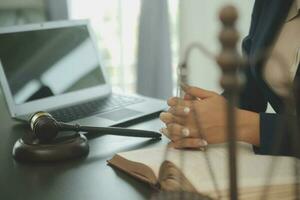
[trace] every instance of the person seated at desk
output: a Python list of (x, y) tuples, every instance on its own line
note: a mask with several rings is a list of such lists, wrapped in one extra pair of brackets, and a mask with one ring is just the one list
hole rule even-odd
[[(252, 16), (250, 31), (248, 35), (244, 40), (242, 45), (244, 52), (250, 59), (258, 53), (271, 47), (273, 54), (260, 62), (247, 66), (245, 71), (247, 82), (240, 97), (240, 106), (236, 108), (237, 118), (237, 141), (246, 142), (252, 144), (256, 153), (261, 154), (266, 154), (296, 156), (292, 149), (291, 132), (287, 128), (283, 137), (280, 141), (280, 147), (274, 152), (272, 148), (277, 137), (277, 131), (284, 107), (283, 100), (279, 95), (282, 89), (282, 83), (276, 76), (282, 74), (282, 70), (287, 70), (291, 79), (300, 78), (300, 70), (297, 71), (300, 57), (300, 17), (299, 13), (300, 5), (300, 0), (256, 0)], [(160, 118), (167, 126), (160, 131), (172, 140), (172, 145), (176, 148), (198, 148), (212, 144), (226, 142), (226, 107), (227, 101), (223, 96), (211, 91), (185, 85), (183, 87), (186, 93), (184, 100), (173, 97), (168, 100), (169, 111), (161, 114)], [(288, 64), (287, 66), (281, 66), (276, 58), (274, 52), (281, 54)], [(268, 101), (274, 109), (277, 114), (270, 114), (266, 113)], [(200, 124), (201, 128), (201, 134), (205, 140), (201, 139), (197, 130), (197, 125), (194, 121)], [(193, 119), (192, 113), (196, 113), (196, 120)]]

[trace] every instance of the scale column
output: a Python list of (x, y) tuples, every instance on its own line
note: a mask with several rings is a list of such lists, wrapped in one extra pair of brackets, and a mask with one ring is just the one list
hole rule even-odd
[(229, 173), (230, 177), (229, 181), (230, 187), (230, 200), (238, 200), (237, 165), (236, 136), (236, 117), (235, 108), (238, 103), (239, 92), (243, 84), (243, 82), (239, 74), (239, 70), (238, 70), (242, 63), (242, 59), (239, 55), (237, 48), (237, 44), (239, 39), (239, 34), (235, 27), (236, 22), (238, 18), (238, 14), (236, 9), (232, 6), (226, 6), (221, 10), (220, 15), (220, 19), (222, 23), (222, 29), (220, 33), (219, 38), (222, 48), (221, 52), (217, 58), (217, 61), (222, 71), (222, 76), (220, 82), (221, 85), (225, 91), (225, 96), (228, 102), (227, 109), (227, 131), (229, 160)]

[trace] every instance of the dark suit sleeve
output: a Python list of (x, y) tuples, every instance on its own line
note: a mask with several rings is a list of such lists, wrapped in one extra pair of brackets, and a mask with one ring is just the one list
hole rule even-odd
[[(239, 108), (259, 113), (261, 112), (265, 112), (267, 108), (267, 103), (268, 103), (257, 84), (257, 83), (253, 74), (250, 66), (246, 66), (244, 70), (244, 74), (246, 79), (246, 82), (240, 95)], [(249, 55), (250, 48), (251, 46), (251, 37), (249, 36), (243, 40), (242, 46), (243, 52), (245, 55)], [(227, 96), (227, 92), (225, 90), (222, 95), (226, 97)]]
[(293, 141), (297, 142), (293, 138), (292, 133), (289, 126), (284, 123), (285, 121), (283, 118), (283, 116), (278, 114), (260, 113), (260, 147), (254, 147), (254, 151), (258, 154), (269, 155), (275, 155), (292, 156), (299, 157), (299, 153), (296, 152)]
[[(256, 79), (256, 74), (252, 70), (250, 66), (245, 66), (244, 73), (246, 77), (246, 83), (241, 93), (240, 97), (239, 108), (259, 113), (260, 117), (260, 147), (254, 147), (254, 152), (258, 154), (271, 155), (286, 155), (291, 156), (296, 154), (292, 152), (291, 138), (291, 133), (288, 129), (288, 127), (283, 127), (283, 121), (281, 114), (271, 114), (265, 113), (268, 105), (268, 101), (260, 88)], [(242, 46), (243, 52), (246, 56), (250, 55), (251, 46), (252, 40), (250, 30), (250, 34), (243, 41)], [(222, 94), (226, 97), (226, 91)], [(282, 131), (284, 134), (283, 138), (281, 135)], [(282, 127), (279, 127), (280, 124)]]
[[(284, 126), (282, 114), (269, 114), (265, 113), (267, 108), (269, 94), (261, 89), (262, 80), (257, 77), (261, 74), (255, 70), (255, 66), (245, 66), (244, 73), (246, 77), (246, 83), (240, 97), (240, 101), (239, 108), (259, 113), (260, 117), (260, 147), (254, 147), (255, 152), (260, 154), (283, 155), (295, 156), (292, 146), (292, 141), (291, 132), (288, 126)], [(276, 35), (276, 31), (281, 23), (280, 21), (286, 18), (286, 14), (293, 0), (283, 1), (278, 1), (270, 3), (272, 1), (262, 0), (256, 0), (253, 9), (250, 29), (249, 34), (244, 40), (242, 45), (243, 53), (248, 57), (252, 56), (260, 49), (272, 42), (272, 38)], [(270, 17), (264, 22), (269, 25), (269, 29), (265, 30), (265, 32), (261, 33), (262, 30), (258, 28), (259, 26), (260, 20), (266, 20), (261, 18), (263, 16), (267, 16), (265, 9), (269, 9), (268, 15), (275, 17), (275, 14), (278, 15), (277, 19), (270, 21), (271, 17)], [(278, 107), (276, 110), (282, 110), (280, 105), (273, 105)], [(226, 91), (222, 94), (226, 97)], [(275, 12), (279, 10), (279, 13)]]
[[(292, 151), (291, 136), (291, 132), (288, 127), (283, 125), (282, 115), (278, 114), (271, 114), (265, 113), (267, 106), (268, 102), (264, 96), (255, 79), (255, 74), (252, 72), (250, 67), (246, 67), (245, 71), (245, 75), (247, 80), (246, 84), (241, 94), (240, 99), (240, 108), (242, 109), (249, 110), (255, 112), (260, 113), (260, 147), (254, 147), (254, 151), (258, 154), (271, 155), (279, 155), (296, 156), (295, 152)], [(243, 50), (246, 55), (249, 55), (249, 50), (251, 45), (251, 41), (250, 37), (246, 37), (243, 42)], [(284, 133), (284, 136), (281, 134)]]

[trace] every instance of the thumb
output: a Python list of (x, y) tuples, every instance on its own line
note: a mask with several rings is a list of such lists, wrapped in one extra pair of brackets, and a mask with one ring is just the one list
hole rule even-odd
[(212, 91), (210, 91), (200, 88), (190, 86), (186, 85), (181, 85), (181, 86), (185, 93), (191, 96), (197, 97), (201, 99), (204, 99), (209, 98), (216, 95), (216, 93)]

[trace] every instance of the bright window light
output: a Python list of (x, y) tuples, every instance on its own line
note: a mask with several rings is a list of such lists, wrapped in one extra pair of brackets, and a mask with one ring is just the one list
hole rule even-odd
[[(119, 0), (69, 0), (69, 11), (71, 19), (89, 19), (97, 37), (97, 41), (102, 59), (102, 64), (107, 70), (112, 86), (115, 91), (135, 92), (136, 79), (135, 75), (136, 73), (138, 32), (139, 18), (140, 14), (141, 0), (129, 0), (131, 1)], [(174, 67), (177, 66), (178, 58), (178, 18), (178, 4), (179, 0), (169, 0), (170, 26), (171, 31), (172, 49)]]

